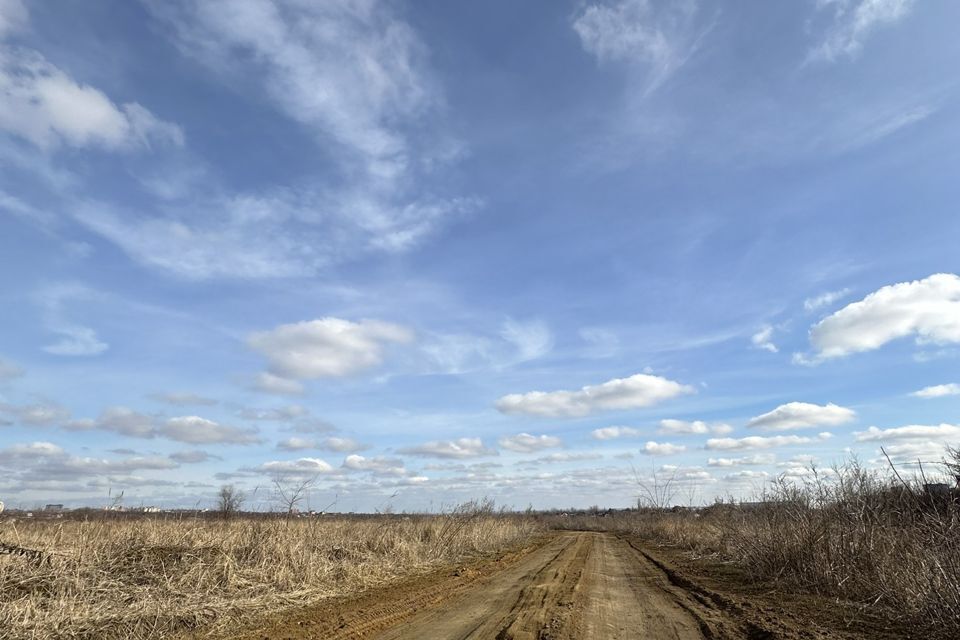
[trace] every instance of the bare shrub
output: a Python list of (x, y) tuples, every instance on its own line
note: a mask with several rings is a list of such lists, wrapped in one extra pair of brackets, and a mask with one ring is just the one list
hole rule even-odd
[(790, 589), (838, 597), (869, 607), (882, 608), (887, 615), (912, 622), (934, 637), (957, 637), (960, 632), (960, 507), (957, 492), (934, 498), (924, 492), (921, 481), (864, 469), (855, 459), (826, 472), (812, 469), (809, 478), (798, 484), (781, 478), (771, 484), (755, 502), (740, 504), (719, 503), (695, 512), (649, 512), (636, 516), (631, 529), (639, 535), (739, 563), (753, 578), (770, 581)]

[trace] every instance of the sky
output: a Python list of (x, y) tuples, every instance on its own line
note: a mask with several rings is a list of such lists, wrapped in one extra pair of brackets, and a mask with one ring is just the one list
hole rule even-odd
[(681, 504), (755, 496), (776, 477), (799, 483), (855, 455), (866, 467), (884, 468), (880, 446), (907, 472), (920, 460), (934, 471), (946, 444), (960, 444), (960, 167), (959, 4), (945, 0), (814, 0), (789, 3), (627, 0), (469, 2), (380, 0), (0, 2), (0, 497), (8, 506), (103, 505), (210, 506), (220, 485), (236, 484), (252, 509), (275, 509), (271, 485), (316, 478), (305, 507), (343, 511), (436, 510), (479, 496), (513, 508), (629, 507), (654, 479), (672, 478)]

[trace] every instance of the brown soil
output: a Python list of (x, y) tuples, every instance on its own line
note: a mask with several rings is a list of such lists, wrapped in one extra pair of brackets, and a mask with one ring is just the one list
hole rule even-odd
[(745, 639), (758, 640), (908, 638), (910, 633), (888, 628), (880, 621), (857, 615), (844, 605), (809, 596), (793, 596), (770, 593), (719, 566), (692, 562), (678, 554), (652, 549), (625, 535), (591, 532), (559, 532), (533, 542), (529, 547), (449, 571), (439, 572), (371, 591), (353, 599), (332, 599), (303, 610), (278, 614), (265, 622), (261, 629), (230, 637), (261, 640), (347, 639), (414, 640), (480, 639), (511, 640)]

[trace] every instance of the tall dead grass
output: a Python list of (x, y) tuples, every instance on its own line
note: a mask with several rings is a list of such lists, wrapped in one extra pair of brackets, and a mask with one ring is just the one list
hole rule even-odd
[(531, 519), (494, 512), (488, 503), (469, 503), (445, 515), (416, 517), (390, 516), (368, 519), (325, 517), (321, 519), (241, 518), (227, 521), (190, 518), (176, 519), (0, 521), (0, 542), (45, 553), (45, 559), (14, 554), (0, 555), (0, 638), (166, 638), (186, 630), (204, 628), (215, 631), (278, 608), (300, 606), (331, 596), (353, 593), (369, 587), (516, 544), (534, 534), (537, 528)]
[(628, 527), (640, 535), (706, 554), (713, 554), (742, 566), (752, 577), (800, 592), (810, 592), (837, 597), (876, 609), (929, 631), (930, 637), (960, 638), (960, 506), (952, 496), (931, 497), (925, 494), (920, 483), (865, 470), (853, 461), (828, 475), (816, 474), (802, 486), (778, 480), (752, 505), (718, 504), (700, 511), (650, 511), (631, 517)]

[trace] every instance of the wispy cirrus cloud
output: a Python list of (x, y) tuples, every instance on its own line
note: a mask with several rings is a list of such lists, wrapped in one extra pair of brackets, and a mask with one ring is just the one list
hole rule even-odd
[(657, 4), (648, 0), (618, 0), (610, 2), (591, 2), (579, 11), (572, 22), (572, 27), (580, 39), (583, 48), (602, 62), (614, 62), (641, 68), (644, 74), (644, 94), (654, 91), (680, 69), (697, 51), (701, 39), (710, 27), (704, 28), (697, 20), (699, 9), (698, 3), (692, 0), (681, 2)]
[(821, 43), (811, 50), (807, 59), (813, 61), (833, 62), (843, 57), (851, 58), (859, 54), (869, 36), (879, 28), (896, 24), (907, 17), (915, 4), (914, 0), (818, 0), (818, 9), (832, 11), (832, 20)]

